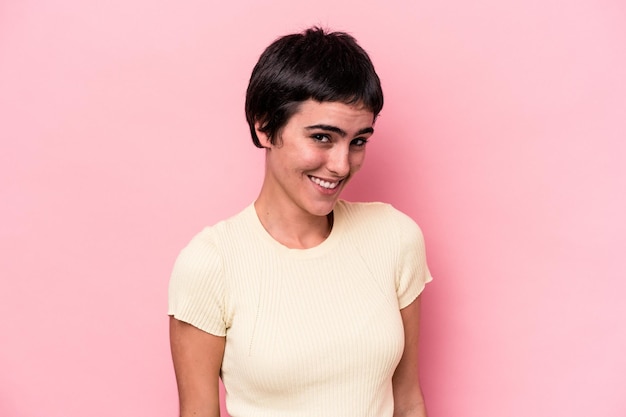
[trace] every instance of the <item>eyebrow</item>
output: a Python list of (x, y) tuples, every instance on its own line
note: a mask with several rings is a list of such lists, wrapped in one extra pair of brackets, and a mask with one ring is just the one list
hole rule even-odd
[[(330, 125), (322, 124), (318, 124), (305, 127), (306, 130), (323, 130), (333, 132), (338, 134), (343, 137), (347, 136), (347, 133), (342, 129), (338, 127)], [(358, 131), (356, 135), (359, 135), (371, 133), (373, 134), (374, 130), (373, 127), (368, 127), (362, 129)]]

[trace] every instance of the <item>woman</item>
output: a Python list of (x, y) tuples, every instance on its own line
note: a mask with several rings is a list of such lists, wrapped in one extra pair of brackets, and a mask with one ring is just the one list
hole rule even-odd
[(257, 200), (242, 212), (199, 233), (179, 255), (170, 282), (169, 304), (171, 348), (179, 392), (181, 416), (219, 416), (218, 380), (221, 376), (227, 392), (227, 407), (232, 417), (281, 416), (427, 416), (416, 370), (420, 293), (431, 278), (426, 263), (422, 233), (412, 219), (383, 203), (349, 203), (339, 199), (340, 193), (364, 161), (366, 144), (374, 131), (374, 123), (384, 103), (379, 79), (367, 54), (350, 35), (313, 28), (302, 33), (281, 37), (264, 51), (252, 73), (246, 97), (246, 114), (254, 144), (265, 149), (265, 178)]

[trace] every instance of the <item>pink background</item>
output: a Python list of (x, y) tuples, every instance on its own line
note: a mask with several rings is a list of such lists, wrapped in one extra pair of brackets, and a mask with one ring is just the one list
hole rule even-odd
[(242, 111), (247, 78), (259, 54), (275, 37), (317, 23), (353, 33), (372, 56), (383, 82), (387, 101), (370, 146), (366, 166), (345, 196), (353, 200), (387, 200), (417, 219), (425, 233), (431, 270), (436, 278), (424, 294), (421, 374), (431, 417), (626, 416), (626, 277), (624, 265), (626, 242), (626, 7), (621, 0), (407, 1), (235, 1), (217, 6), (208, 1), (110, 0), (106, 2), (7, 0), (0, 2), (0, 417), (174, 416), (178, 401), (169, 352), (166, 310), (167, 284), (174, 257), (195, 232), (251, 203), (261, 184), (263, 153), (252, 146)]

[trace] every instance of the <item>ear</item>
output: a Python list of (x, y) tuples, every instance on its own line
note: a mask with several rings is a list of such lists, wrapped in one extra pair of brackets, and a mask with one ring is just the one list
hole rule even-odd
[(272, 147), (273, 147), (269, 137), (266, 133), (261, 130), (262, 125), (260, 121), (256, 121), (254, 127), (255, 125), (255, 132), (258, 138), (260, 143), (264, 148), (268, 149)]

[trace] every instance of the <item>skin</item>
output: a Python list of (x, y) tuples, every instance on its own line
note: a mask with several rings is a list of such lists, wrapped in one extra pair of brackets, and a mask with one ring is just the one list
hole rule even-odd
[(219, 398), (219, 375), (225, 347), (225, 337), (219, 337), (203, 331), (189, 324), (170, 317), (170, 345), (178, 388), (180, 413), (181, 417), (220, 417)]
[(394, 397), (394, 417), (427, 417), (425, 404), (418, 377), (418, 348), (420, 309), (421, 301), (419, 297), (408, 306), (401, 310), (401, 315), (403, 322), (405, 338), (405, 346), (403, 355), (397, 367), (392, 380)]
[[(349, 105), (337, 102), (320, 102), (309, 100), (301, 104), (298, 112), (294, 114), (280, 132), (275, 145), (271, 144), (268, 136), (257, 128), (257, 134), (261, 143), (267, 150), (266, 154), (264, 183), (255, 204), (256, 211), (262, 224), (275, 239), (287, 247), (305, 249), (321, 243), (329, 233), (329, 224), (327, 216), (332, 211), (341, 191), (362, 166), (365, 156), (365, 143), (373, 132), (374, 114), (360, 105)], [(317, 178), (337, 185), (331, 190), (312, 182), (311, 178)]]
[[(265, 172), (264, 182), (255, 204), (258, 217), (265, 228), (277, 241), (290, 248), (310, 248), (319, 244), (328, 236), (331, 226), (329, 217), (344, 187), (359, 170), (364, 162), (366, 142), (373, 133), (374, 114), (362, 106), (333, 102), (308, 101), (303, 102), (281, 131), (273, 146), (265, 133), (256, 128), (260, 141), (266, 149)], [(212, 335), (171, 317), (170, 322), (170, 342), (179, 393), (181, 417), (216, 417), (220, 415), (219, 406), (218, 383), (225, 345), (225, 338)], [(395, 417), (427, 417), (418, 378), (419, 298), (401, 311), (405, 334), (405, 350), (393, 377)]]

